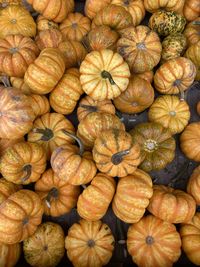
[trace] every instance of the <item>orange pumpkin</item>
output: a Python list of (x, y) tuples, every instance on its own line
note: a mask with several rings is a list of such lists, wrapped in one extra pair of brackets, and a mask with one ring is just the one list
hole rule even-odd
[(31, 94), (31, 91), (30, 87), (26, 84), (25, 83), (23, 78), (14, 77), (10, 77), (10, 82), (12, 86), (13, 87), (14, 87), (21, 90), (22, 93), (27, 94), (25, 95)]
[(184, 33), (185, 37), (186, 35), (187, 41), (188, 46), (189, 46), (198, 42), (199, 40), (200, 42), (200, 17), (197, 18), (193, 21), (187, 24), (185, 29)]
[(195, 80), (199, 81), (200, 79), (200, 41), (198, 41), (198, 42), (190, 46), (189, 47), (186, 52), (185, 54), (185, 58), (186, 57), (192, 61), (196, 67), (197, 72), (196, 75)]
[(68, 68), (70, 69), (66, 69), (65, 74), (70, 74), (76, 76), (78, 79), (80, 77), (80, 73), (78, 68)]
[(99, 11), (108, 5), (112, 1), (110, 0), (100, 0), (102, 1), (96, 0), (86, 0), (85, 3), (84, 11), (87, 17), (90, 17), (88, 18), (93, 19)]
[(133, 73), (134, 77), (135, 75), (149, 82), (150, 83), (154, 82), (153, 81), (154, 73), (153, 71), (146, 71), (148, 72), (138, 73), (137, 74)]
[(146, 173), (141, 170), (137, 169), (132, 175), (129, 175), (120, 179), (117, 186), (116, 193), (113, 200), (112, 204), (112, 208), (116, 216), (122, 220), (127, 223), (136, 223), (142, 218), (149, 203), (149, 201), (153, 194), (151, 177)]
[(144, 0), (144, 5), (146, 10), (151, 13), (154, 13), (160, 10), (170, 11), (174, 11), (178, 13), (182, 13), (183, 7), (185, 0)]
[(32, 107), (35, 117), (38, 117), (43, 115), (50, 111), (50, 105), (47, 97), (42, 95), (40, 95), (30, 94), (32, 95), (28, 95), (28, 97), (32, 105)]
[(191, 21), (197, 18), (200, 14), (200, 5), (199, 0), (185, 0), (185, 2), (183, 10), (183, 14), (188, 21)]
[(2, 178), (0, 178), (0, 205), (11, 195), (21, 189), (22, 187), (19, 185), (14, 184)]
[(16, 266), (17, 263), (20, 257), (21, 251), (21, 247), (19, 243), (14, 244), (10, 245), (5, 244), (1, 243), (0, 244), (0, 266), (3, 267), (12, 267)]
[(47, 19), (41, 15), (40, 14), (37, 18), (36, 23), (38, 32), (40, 31), (52, 29), (59, 29), (59, 28), (58, 24), (52, 21)]
[(188, 193), (193, 196), (193, 197), (195, 200), (197, 205), (200, 205), (200, 193), (199, 195), (200, 191), (200, 166), (199, 166), (195, 168), (193, 172), (188, 181), (187, 188), (187, 193)]
[(7, 148), (8, 148), (12, 146), (17, 143), (24, 141), (24, 137), (17, 139), (9, 139), (1, 138), (0, 141), (0, 157), (3, 155)]
[(22, 4), (22, 0), (0, 0), (0, 8), (4, 8), (8, 6), (9, 5), (18, 5)]
[(57, 29), (49, 29), (40, 31), (39, 32), (35, 39), (37, 45), (40, 50), (43, 50), (44, 48), (48, 48), (52, 47), (57, 48), (59, 44), (63, 41), (63, 37), (61, 32)]
[(33, 234), (36, 230), (38, 225), (42, 223), (43, 208), (42, 203), (39, 197), (35, 192), (28, 190), (23, 189), (18, 191), (10, 196), (8, 199), (1, 204), (0, 213), (0, 242), (4, 242), (6, 244), (14, 244), (22, 241), (26, 239)]

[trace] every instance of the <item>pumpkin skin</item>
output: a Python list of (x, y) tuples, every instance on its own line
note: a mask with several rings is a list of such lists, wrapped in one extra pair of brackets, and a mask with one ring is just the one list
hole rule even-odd
[(9, 5), (21, 5), (22, 4), (22, 0), (0, 0), (0, 8), (5, 8)]
[(154, 85), (157, 91), (158, 91), (163, 94), (177, 94), (186, 90), (191, 86), (195, 78), (196, 74), (196, 68), (192, 61), (186, 58), (182, 57), (180, 57), (173, 59), (169, 60), (159, 67), (155, 73), (154, 78)]
[(111, 231), (107, 224), (102, 223), (100, 220), (93, 222), (87, 221), (82, 219), (77, 223), (73, 224), (68, 230), (68, 234), (65, 240), (65, 247), (67, 251), (67, 255), (70, 260), (73, 264), (74, 267), (101, 267), (105, 265), (110, 261), (114, 247), (115, 241)]
[(193, 172), (188, 181), (187, 188), (187, 193), (191, 195), (192, 195), (195, 200), (197, 205), (200, 205), (200, 198), (199, 194), (200, 190), (200, 166), (199, 166), (195, 168)]
[(136, 76), (141, 78), (145, 80), (150, 83), (154, 82), (153, 81), (154, 73), (153, 71), (146, 71), (148, 72), (138, 73), (137, 74), (133, 73), (134, 77), (136, 74)]
[(31, 90), (29, 86), (26, 84), (25, 83), (23, 78), (11, 77), (10, 76), (10, 80), (12, 87), (14, 87), (21, 90), (21, 92), (27, 95), (31, 94)]
[(32, 94), (27, 96), (29, 97), (27, 98), (29, 98), (32, 105), (32, 107), (34, 114), (36, 118), (45, 114), (50, 111), (50, 105), (47, 97), (42, 95), (38, 95)]
[(0, 266), (3, 267), (14, 267), (17, 263), (20, 257), (21, 251), (21, 247), (19, 243), (14, 244), (10, 245), (5, 244), (1, 243), (0, 244)]
[(4, 38), (8, 35), (13, 35), (20, 34), (24, 36), (30, 37), (34, 37), (36, 33), (36, 25), (33, 19), (30, 14), (26, 9), (19, 5), (11, 5), (6, 8), (1, 10), (0, 11), (0, 18), (1, 16), (0, 25), (0, 38)]
[(20, 142), (7, 149), (3, 155), (0, 160), (0, 169), (2, 174), (5, 179), (16, 184), (28, 184), (37, 181), (45, 170), (46, 166), (46, 155), (44, 149), (39, 145), (35, 143), (25, 142)]
[(129, 84), (126, 90), (118, 97), (114, 99), (114, 104), (116, 108), (122, 112), (132, 114), (142, 112), (152, 104), (154, 100), (154, 90), (150, 83), (143, 79), (137, 76), (133, 75), (129, 80)]
[(106, 49), (102, 49), (104, 50), (90, 52), (85, 58), (80, 67), (80, 81), (84, 92), (95, 100), (101, 101), (107, 99), (112, 99), (120, 95), (127, 87), (129, 82), (130, 72), (128, 65), (118, 53), (114, 53), (112, 50)]
[(200, 79), (200, 41), (198, 41), (198, 42), (190, 46), (187, 50), (185, 54), (185, 58), (186, 57), (192, 61), (196, 67), (197, 72), (196, 75), (195, 80), (199, 81)]
[(199, 0), (185, 0), (185, 2), (183, 10), (183, 14), (188, 21), (191, 21), (197, 18), (200, 14), (200, 5)]
[(200, 116), (200, 100), (197, 104), (197, 105), (196, 109), (199, 116)]
[(147, 26), (140, 25), (136, 27), (130, 27), (121, 32), (121, 37), (117, 43), (117, 50), (119, 54), (123, 56), (130, 68), (131, 72), (137, 73), (141, 73), (152, 70), (159, 62), (161, 57), (162, 46), (160, 40), (158, 36), (155, 32), (150, 30)]
[(132, 175), (129, 175), (120, 179), (117, 186), (116, 193), (113, 200), (112, 204), (112, 208), (116, 216), (122, 220), (127, 223), (136, 223), (142, 218), (149, 203), (149, 199), (153, 196), (152, 182), (151, 177), (146, 173), (141, 170), (137, 169)]
[(144, 5), (146, 10), (151, 13), (154, 13), (160, 10), (170, 11), (174, 11), (178, 13), (182, 13), (184, 2), (184, 0), (150, 0), (144, 0)]
[(48, 48), (52, 47), (57, 48), (59, 44), (63, 41), (63, 37), (61, 32), (57, 29), (48, 29), (39, 32), (35, 39), (37, 45), (40, 50), (43, 50), (44, 48)]
[(98, 101), (93, 100), (90, 96), (86, 96), (80, 100), (77, 110), (77, 116), (79, 121), (83, 120), (87, 115), (93, 112), (103, 113), (107, 113), (115, 115), (115, 107), (110, 100)]
[(0, 205), (11, 195), (21, 189), (22, 187), (19, 185), (14, 184), (2, 178), (0, 180)]
[(99, 11), (105, 7), (110, 4), (111, 0), (101, 0), (103, 1), (95, 0), (86, 0), (85, 3), (84, 12), (88, 18), (93, 19)]
[(38, 32), (40, 31), (52, 29), (59, 29), (59, 28), (58, 24), (52, 21), (47, 19), (41, 15), (40, 14), (37, 18), (36, 23)]
[(141, 123), (137, 125), (129, 133), (131, 134), (133, 142), (139, 144), (141, 149), (141, 156), (142, 162), (140, 168), (148, 172), (152, 170), (160, 170), (166, 167), (167, 164), (171, 162), (174, 158), (176, 145), (175, 140), (172, 135), (169, 129), (165, 129), (161, 124), (157, 123)]
[(48, 170), (44, 172), (41, 178), (35, 184), (35, 192), (38, 194), (42, 201), (44, 208), (44, 213), (49, 216), (49, 215), (55, 217), (60, 216), (71, 211), (71, 209), (75, 207), (80, 193), (80, 189), (78, 186), (74, 186), (67, 183), (63, 180), (62, 180), (56, 175), (55, 174), (52, 169), (48, 169)]
[[(188, 46), (189, 46), (198, 42), (199, 41), (200, 41), (200, 17), (197, 18), (193, 21), (187, 24), (185, 29), (184, 32), (185, 37), (186, 35)], [(198, 22), (199, 24), (195, 24), (195, 22)]]
[(34, 142), (42, 146), (44, 146), (43, 147), (46, 153), (48, 161), (49, 160), (53, 151), (58, 147), (65, 144), (69, 143), (73, 143), (73, 140), (71, 138), (64, 134), (62, 130), (65, 130), (74, 133), (75, 131), (74, 127), (70, 121), (61, 114), (55, 113), (47, 113), (35, 120), (33, 126), (32, 130), (28, 133), (28, 141), (30, 142)]
[(38, 225), (42, 223), (43, 207), (41, 201), (39, 197), (35, 192), (28, 190), (23, 189), (18, 191), (10, 196), (8, 199), (1, 204), (0, 213), (0, 242), (4, 242), (6, 244), (14, 244), (20, 242), (24, 240), (33, 234), (36, 230)]
[(23, 242), (23, 248), (24, 256), (28, 264), (32, 266), (49, 267), (56, 267), (59, 263), (64, 255), (65, 251), (65, 239), (64, 232), (60, 225), (52, 222), (47, 222), (40, 225), (37, 229), (35, 233)]
[(3, 155), (7, 148), (8, 148), (12, 146), (17, 143), (24, 141), (24, 137), (17, 139), (9, 139), (1, 138), (0, 141), (0, 157)]
[(38, 58), (33, 62), (35, 63), (30, 64), (26, 72), (24, 77), (24, 81), (31, 89), (32, 93), (39, 94), (46, 94), (52, 91), (53, 89), (59, 81), (64, 73), (65, 69), (65, 65), (64, 58), (62, 54), (59, 49), (55, 48), (45, 48), (40, 54)]
[(23, 77), (29, 65), (35, 60), (39, 53), (39, 50), (37, 46), (34, 41), (30, 38), (19, 34), (20, 35), (10, 35), (5, 37), (5, 39), (0, 39), (0, 72), (1, 72), (9, 76), (22, 77)]
[(171, 267), (179, 258), (181, 254), (181, 241), (180, 236), (173, 224), (161, 220), (151, 215), (148, 215), (136, 223), (131, 225), (128, 230), (127, 237), (127, 246), (129, 254), (132, 256), (132, 260), (139, 266), (143, 267)]
[(187, 125), (189, 121), (190, 117), (190, 111), (187, 102), (180, 100), (177, 96), (165, 95), (157, 98), (152, 105), (149, 110), (148, 115), (149, 121), (159, 123), (170, 130), (172, 134), (176, 134), (182, 132)]
[(85, 189), (84, 190), (80, 196), (79, 196), (77, 204), (77, 209), (78, 213), (83, 219), (91, 221), (96, 221), (100, 219), (105, 215), (114, 195), (115, 191), (115, 187), (116, 185), (114, 179), (102, 173), (98, 173), (93, 179), (90, 185)]
[(185, 128), (185, 129), (181, 135), (180, 140), (181, 149), (183, 152), (188, 158), (198, 162), (200, 162), (200, 122), (195, 122), (190, 124)]
[(76, 76), (78, 79), (80, 77), (80, 73), (78, 68), (68, 68), (70, 69), (66, 69), (65, 73), (68, 74), (70, 74)]

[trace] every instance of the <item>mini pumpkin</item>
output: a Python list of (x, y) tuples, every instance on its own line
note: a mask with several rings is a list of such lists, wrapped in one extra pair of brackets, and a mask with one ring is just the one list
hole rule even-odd
[(99, 220), (94, 222), (87, 221), (82, 219), (77, 223), (73, 224), (68, 230), (68, 234), (65, 240), (65, 247), (67, 251), (67, 256), (72, 262), (74, 267), (101, 267), (107, 264), (111, 259), (114, 248), (115, 241), (111, 231), (108, 225), (103, 223)]
[(21, 5), (22, 4), (22, 0), (0, 0), (0, 8), (5, 8), (9, 5)]
[(171, 267), (179, 258), (181, 254), (181, 238), (174, 225), (168, 222), (159, 219), (151, 215), (148, 215), (136, 223), (131, 225), (128, 230), (127, 237), (127, 246), (129, 254), (132, 256), (132, 260), (139, 266), (158, 267)]
[(199, 195), (200, 191), (200, 166), (199, 166), (195, 168), (193, 172), (188, 181), (187, 186), (187, 193), (188, 193), (193, 196), (193, 197), (195, 200), (197, 205), (200, 205), (200, 193)]
[(164, 128), (161, 124), (157, 123), (152, 123), (148, 122), (146, 123), (141, 123), (135, 126), (135, 128), (130, 131), (132, 138), (133, 142), (139, 144), (141, 149), (141, 162), (140, 168), (148, 172), (152, 170), (160, 170), (166, 167), (167, 164), (171, 162), (174, 158), (176, 145), (175, 140), (172, 136), (172, 134), (169, 129)]
[(11, 147), (12, 146), (17, 143), (24, 141), (24, 137), (17, 139), (11, 139), (1, 138), (0, 141), (0, 157), (3, 155), (7, 148)]
[(99, 11), (108, 5), (112, 1), (110, 0), (100, 0), (102, 1), (96, 0), (86, 0), (85, 2), (84, 11), (87, 17), (90, 17), (88, 18), (93, 19)]
[(136, 223), (142, 218), (149, 203), (150, 198), (152, 197), (153, 191), (152, 186), (153, 186), (151, 178), (149, 175), (141, 170), (137, 169), (133, 174), (127, 176), (120, 179), (117, 186), (116, 193), (113, 200), (112, 204), (112, 208), (116, 216), (123, 221), (127, 223)]
[(2, 178), (0, 180), (0, 205), (11, 195), (21, 189), (21, 186), (19, 185), (13, 184), (13, 183), (6, 180)]
[(47, 97), (43, 95), (39, 95), (31, 94), (32, 95), (28, 95), (28, 97), (32, 105), (32, 107), (34, 114), (36, 118), (45, 114), (49, 112), (50, 110), (50, 105)]
[(178, 13), (181, 13), (183, 9), (183, 6), (185, 1), (183, 0), (144, 0), (144, 5), (146, 10), (151, 13), (154, 13), (160, 10), (170, 11), (174, 11)]
[(35, 39), (37, 45), (40, 50), (43, 50), (44, 48), (48, 48), (52, 47), (57, 48), (62, 41), (63, 41), (63, 37), (61, 32), (57, 29), (49, 29), (40, 31), (39, 32)]
[(21, 92), (27, 95), (31, 94), (31, 90), (29, 86), (26, 84), (25, 83), (23, 78), (14, 77), (10, 77), (10, 82), (12, 86), (13, 87), (21, 90)]
[(200, 14), (200, 5), (199, 0), (185, 0), (185, 2), (183, 10), (183, 14), (188, 21), (191, 21), (197, 18)]
[(58, 24), (50, 20), (49, 20), (41, 15), (40, 14), (37, 18), (36, 23), (38, 32), (40, 31), (52, 29), (59, 29), (59, 28)]
[(186, 51), (185, 56), (193, 62), (196, 67), (196, 71), (197, 69), (195, 80), (199, 81), (200, 79), (200, 41), (198, 41), (198, 42), (190, 46), (189, 47)]
[(199, 40), (200, 42), (200, 17), (197, 18), (193, 21), (187, 24), (185, 29), (184, 32), (185, 37), (186, 35), (188, 46), (189, 46), (198, 42)]
[(10, 245), (5, 244), (1, 243), (0, 244), (0, 266), (3, 267), (12, 267), (16, 266), (16, 265), (19, 260), (21, 253), (21, 245), (18, 243)]
[(146, 71), (148, 72), (139, 73), (135, 74), (137, 73), (133, 73), (134, 77), (135, 75), (145, 80), (150, 83), (154, 82), (153, 81), (154, 73), (153, 71)]
[(65, 252), (65, 239), (64, 232), (60, 225), (52, 222), (46, 222), (39, 226), (34, 234), (25, 240), (24, 239), (23, 246), (24, 258), (30, 266), (51, 267), (56, 267), (59, 263), (63, 257)]

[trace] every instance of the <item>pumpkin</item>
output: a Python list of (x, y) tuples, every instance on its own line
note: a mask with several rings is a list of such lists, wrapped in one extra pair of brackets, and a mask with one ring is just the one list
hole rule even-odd
[(127, 88), (129, 81), (130, 73), (128, 65), (119, 54), (112, 51), (108, 49), (104, 49), (99, 51), (93, 51), (88, 54), (87, 55), (81, 64), (80, 69), (80, 81), (84, 92), (95, 100), (101, 101), (107, 99), (112, 99), (118, 96)]
[(149, 110), (148, 115), (149, 121), (159, 123), (170, 130), (172, 134), (176, 134), (182, 132), (187, 125), (189, 121), (190, 117), (190, 111), (187, 102), (180, 100), (177, 96), (165, 95), (157, 98), (152, 105)]
[(193, 172), (188, 181), (187, 186), (187, 193), (191, 195), (192, 195), (195, 200), (197, 205), (200, 205), (200, 198), (199, 194), (200, 190), (200, 166), (199, 166), (195, 168)]
[(110, 0), (100, 0), (102, 1), (96, 0), (86, 0), (85, 2), (84, 11), (87, 17), (90, 17), (88, 18), (93, 19), (99, 11), (108, 5), (112, 1)]
[(194, 64), (193, 64), (191, 60), (183, 57), (179, 57), (174, 59), (169, 60), (159, 67), (155, 73), (154, 78), (154, 85), (155, 87), (160, 93), (165, 94), (176, 94), (181, 93), (189, 88), (192, 84), (195, 78), (196, 74), (196, 68)]
[(110, 100), (98, 101), (93, 100), (90, 96), (86, 96), (80, 100), (77, 110), (77, 116), (79, 121), (83, 120), (87, 115), (93, 112), (104, 113), (109, 113), (114, 115), (115, 113), (115, 107)]
[(35, 10), (41, 14), (46, 18), (55, 22), (59, 23), (63, 21), (67, 16), (68, 13), (73, 12), (74, 8), (74, 0), (67, 0), (69, 1), (63, 0), (43, 0), (42, 2), (39, 0), (27, 0), (27, 2), (33, 6), (34, 10)]
[(35, 39), (36, 43), (40, 50), (44, 50), (42, 49), (47, 48), (52, 47), (57, 48), (59, 44), (63, 41), (63, 37), (61, 32), (57, 29), (55, 29), (51, 28), (53, 29), (42, 30), (44, 31), (39, 31), (39, 32)]
[(20, 34), (24, 36), (30, 37), (34, 37), (36, 33), (36, 24), (30, 14), (26, 9), (19, 5), (11, 5), (6, 8), (1, 10), (0, 11), (0, 18), (1, 16), (0, 25), (0, 38), (4, 38), (8, 35), (13, 35)]
[(45, 170), (46, 166), (46, 155), (44, 149), (39, 145), (35, 143), (25, 142), (21, 142), (16, 144), (15, 144), (7, 149), (3, 155), (0, 160), (0, 169), (1, 173), (5, 179), (11, 182), (18, 184), (28, 184), (37, 181)]
[(155, 12), (150, 18), (149, 23), (149, 27), (153, 30), (157, 32), (160, 36), (167, 36), (171, 34), (174, 34), (183, 32), (184, 29), (186, 24), (186, 20), (185, 17), (180, 14), (175, 13), (177, 12), (171, 11), (167, 11), (162, 10)]
[(69, 138), (68, 136), (64, 134), (62, 130), (66, 129), (65, 130), (70, 132), (73, 133), (75, 132), (74, 127), (70, 121), (61, 114), (55, 113), (46, 113), (40, 117), (35, 120), (33, 126), (32, 130), (28, 133), (28, 141), (30, 142), (34, 142), (40, 145), (42, 145), (47, 155), (47, 159), (50, 159), (52, 152), (58, 147), (65, 144), (72, 143), (73, 139)]
[(80, 73), (78, 68), (68, 68), (70, 69), (66, 69), (65, 74), (70, 74), (76, 76), (78, 78), (80, 78)]
[(197, 107), (196, 107), (198, 115), (200, 116), (200, 100), (197, 104)]
[(60, 225), (52, 222), (46, 222), (39, 226), (34, 234), (25, 240), (24, 239), (23, 246), (24, 258), (30, 266), (50, 267), (54, 267), (58, 265), (64, 255), (65, 251), (65, 239), (64, 232)]
[(124, 124), (122, 123), (118, 117), (112, 114), (106, 113), (102, 113), (95, 112), (88, 114), (85, 118), (81, 120), (78, 126), (77, 134), (80, 138), (82, 141), (85, 147), (89, 149), (92, 149), (95, 141), (98, 136), (104, 131), (110, 129), (117, 129), (124, 130), (125, 128)]
[(0, 8), (5, 8), (9, 5), (21, 5), (22, 4), (22, 0), (0, 0)]
[(200, 246), (200, 212), (197, 212), (193, 218), (192, 219), (192, 220), (186, 223), (181, 225), (180, 232), (182, 243), (182, 248), (185, 253), (189, 259), (192, 263), (198, 266), (200, 265), (200, 256), (199, 252)]
[(151, 198), (153, 193), (151, 177), (146, 173), (141, 170), (137, 169), (133, 174), (127, 176), (120, 179), (117, 186), (116, 193), (113, 200), (112, 204), (112, 208), (116, 216), (120, 219), (127, 223), (136, 223), (142, 218), (149, 203), (149, 199)]
[(29, 65), (35, 60), (39, 53), (39, 50), (37, 46), (34, 41), (30, 38), (19, 34), (20, 35), (11, 35), (7, 36), (3, 39), (0, 39), (0, 72), (5, 74), (9, 76), (22, 77), (23, 77)]
[(6, 180), (2, 178), (0, 178), (0, 205), (11, 195), (22, 188), (21, 187), (20, 185), (13, 184), (13, 183)]
[(38, 32), (40, 31), (52, 29), (59, 29), (59, 28), (58, 24), (52, 21), (47, 19), (41, 15), (40, 15), (37, 17), (36, 24)]
[(185, 0), (185, 2), (183, 10), (183, 14), (188, 21), (191, 21), (197, 18), (200, 14), (200, 5), (199, 0)]
[(52, 169), (48, 169), (48, 170), (44, 172), (41, 178), (35, 184), (35, 191), (40, 197), (42, 201), (44, 208), (44, 213), (51, 216), (55, 217), (60, 216), (71, 211), (71, 209), (75, 207), (77, 202), (80, 191), (80, 189), (78, 186), (74, 186), (67, 183), (65, 182), (67, 181), (62, 180), (56, 175), (55, 174)]
[(0, 115), (1, 113), (0, 120), (0, 138), (17, 139), (22, 137), (27, 133), (29, 132), (32, 127), (35, 116), (33, 112), (29, 98), (20, 92), (20, 90), (10, 87), (0, 87)]
[(12, 146), (17, 143), (24, 141), (24, 137), (17, 139), (11, 139), (1, 138), (0, 141), (0, 157), (3, 155), (7, 148)]
[(116, 108), (122, 112), (131, 114), (134, 113), (142, 112), (152, 104), (154, 100), (154, 90), (150, 83), (147, 81), (135, 75), (132, 75), (130, 79), (128, 87), (120, 96), (114, 99), (114, 104)]
[(43, 115), (50, 111), (50, 105), (47, 97), (43, 95), (39, 95), (31, 94), (32, 95), (28, 95), (28, 99), (29, 98), (32, 105), (32, 107), (35, 117), (38, 117)]
[(180, 140), (181, 149), (183, 152), (188, 158), (198, 162), (200, 162), (200, 122), (193, 122), (195, 123), (190, 123), (185, 129), (181, 135)]
[(42, 51), (39, 56), (34, 62), (35, 63), (30, 64), (26, 72), (24, 77), (24, 81), (31, 89), (32, 93), (39, 94), (46, 94), (52, 91), (53, 89), (61, 78), (64, 73), (65, 69), (65, 65), (64, 58), (62, 54), (59, 49), (55, 48), (47, 48), (43, 50)]
[(171, 162), (174, 158), (176, 145), (175, 140), (172, 136), (172, 134), (169, 129), (164, 128), (161, 124), (152, 122), (145, 123), (141, 123), (135, 126), (135, 128), (130, 131), (132, 138), (133, 142), (139, 144), (141, 149), (141, 162), (140, 168), (148, 172), (152, 170), (160, 170), (166, 167), (167, 164)]
[(82, 41), (83, 37), (89, 32), (91, 27), (91, 23), (89, 18), (84, 16), (80, 13), (79, 13), (75, 12), (77, 13), (72, 13), (68, 14), (67, 18), (59, 25), (59, 28), (64, 37), (67, 39), (75, 41)]
[(146, 10), (151, 13), (154, 13), (160, 10), (170, 11), (174, 11), (178, 13), (182, 13), (184, 2), (184, 0), (150, 0), (144, 0), (144, 5)]
[(127, 245), (128, 251), (131, 256), (133, 261), (139, 266), (158, 267), (170, 267), (178, 260), (181, 255), (181, 238), (174, 225), (168, 222), (159, 219), (151, 215), (148, 215), (136, 223), (131, 225), (128, 230), (127, 237)]
[(80, 82), (79, 77), (76, 76), (72, 74), (69, 74), (65, 73), (62, 78), (54, 89), (51, 93), (49, 99), (51, 107), (57, 112), (63, 114), (68, 114), (72, 113), (75, 108), (78, 101), (83, 93), (83, 91)]
[(131, 14), (133, 22), (134, 27), (135, 26), (139, 25), (145, 16), (145, 11), (144, 2), (141, 0), (112, 0), (111, 3), (112, 4), (122, 6)]
[(98, 173), (93, 179), (91, 183), (82, 193), (78, 198), (77, 207), (78, 214), (84, 219), (91, 221), (96, 221), (102, 218), (106, 213), (114, 195), (115, 191), (115, 182), (113, 178), (106, 175), (102, 173)]
[(103, 223), (99, 220), (94, 222), (87, 221), (82, 219), (77, 223), (73, 224), (68, 230), (68, 234), (65, 240), (65, 247), (67, 251), (67, 255), (70, 260), (73, 264), (74, 267), (101, 267), (105, 265), (110, 261), (114, 247), (115, 241), (111, 231), (108, 225)]
[(12, 267), (16, 266), (17, 263), (20, 257), (21, 251), (21, 247), (19, 243), (14, 244), (10, 245), (5, 244), (1, 243), (0, 244), (0, 266), (3, 267)]
[(20, 242), (24, 240), (30, 236), (36, 231), (37, 227), (42, 221), (43, 208), (42, 203), (38, 195), (34, 192), (29, 190), (24, 189), (18, 191), (13, 194), (6, 200), (1, 204), (0, 213), (0, 242), (7, 244), (14, 244)]
[(184, 34), (187, 39), (188, 46), (189, 46), (198, 42), (199, 40), (200, 42), (200, 17), (197, 18), (193, 21), (187, 24), (185, 30), (184, 29)]
[(94, 162), (92, 158), (92, 154), (88, 151), (84, 151), (84, 147), (80, 139), (77, 137), (64, 130), (63, 131), (65, 134), (75, 139), (78, 143), (79, 147), (70, 144), (61, 146), (54, 150), (51, 157), (51, 165), (53, 170), (58, 177), (69, 183), (73, 185), (79, 185), (86, 184), (93, 179), (95, 175), (97, 170)]
[(121, 37), (117, 43), (117, 50), (120, 55), (125, 59), (129, 66), (131, 71), (135, 73), (141, 73), (152, 70), (159, 62), (161, 57), (161, 53), (162, 47), (160, 40), (158, 36), (155, 32), (150, 30), (147, 26), (140, 25), (136, 27), (130, 27), (121, 32)]
[(148, 72), (138, 73), (137, 74), (133, 73), (134, 77), (135, 75), (145, 80), (150, 83), (154, 82), (153, 81), (154, 73), (153, 71), (146, 71)]
[(21, 90), (22, 93), (27, 94), (31, 94), (31, 90), (29, 86), (26, 84), (25, 83), (23, 78), (14, 77), (10, 77), (10, 82), (12, 86), (13, 87), (14, 87)]
[(59, 50), (63, 53), (65, 61), (66, 67), (66, 68), (79, 67), (81, 63), (84, 59), (87, 53), (87, 52), (83, 45), (79, 42), (77, 41), (65, 40), (58, 45)]
[(200, 80), (200, 41), (198, 41), (198, 42), (190, 46), (187, 50), (185, 54), (185, 58), (186, 57), (192, 61), (196, 67), (197, 72), (196, 75), (195, 80)]

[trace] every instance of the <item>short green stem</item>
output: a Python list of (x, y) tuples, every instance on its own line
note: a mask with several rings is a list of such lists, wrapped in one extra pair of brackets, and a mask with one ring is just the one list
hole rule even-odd
[(111, 85), (115, 85), (115, 83), (113, 79), (111, 74), (107, 71), (103, 70), (101, 73), (102, 78), (107, 79), (109, 79), (109, 81)]
[(112, 156), (111, 160), (114, 165), (118, 165), (119, 164), (123, 161), (123, 158), (124, 156), (129, 154), (130, 152), (129, 148), (128, 150), (121, 151), (117, 153), (116, 153)]
[(79, 155), (82, 156), (84, 152), (84, 146), (81, 140), (75, 135), (63, 129), (62, 132), (73, 139), (78, 143), (79, 147)]

